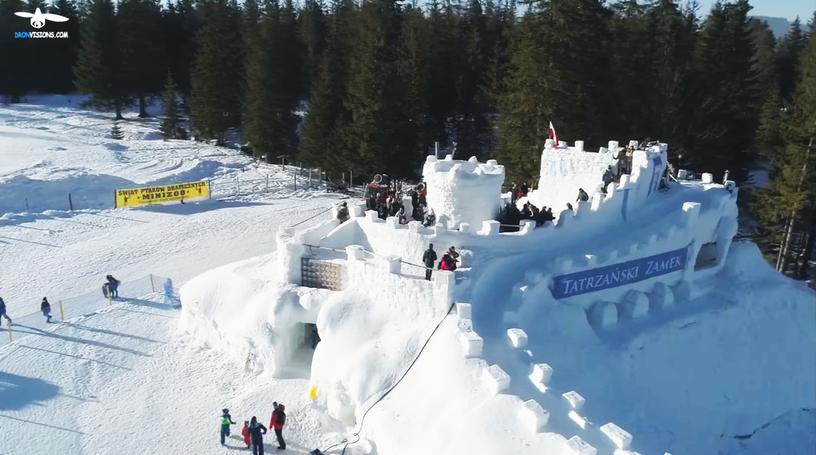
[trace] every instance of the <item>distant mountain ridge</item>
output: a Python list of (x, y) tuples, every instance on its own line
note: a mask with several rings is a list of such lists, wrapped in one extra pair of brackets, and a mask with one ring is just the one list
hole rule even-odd
[(753, 16), (751, 17), (766, 22), (774, 35), (778, 39), (782, 37), (786, 34), (790, 27), (791, 23), (787, 18), (781, 17), (757, 16)]

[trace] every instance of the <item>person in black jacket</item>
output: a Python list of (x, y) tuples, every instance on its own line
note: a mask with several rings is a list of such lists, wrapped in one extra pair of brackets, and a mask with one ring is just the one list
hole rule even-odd
[(583, 188), (579, 188), (578, 196), (576, 200), (576, 201), (585, 202), (589, 200), (589, 196)]
[(437, 255), (433, 248), (433, 244), (429, 244), (428, 249), (424, 253), (422, 258), (423, 262), (426, 267), (425, 274), (425, 279), (430, 280), (431, 278), (433, 267), (437, 259)]
[[(12, 324), (12, 320), (7, 314), (6, 304), (5, 303), (1, 297), (0, 298), (0, 318), (5, 318), (8, 322), (10, 326)], [(0, 319), (0, 326), (2, 326), (2, 319)]]
[(251, 439), (251, 443), (252, 451), (253, 455), (264, 455), (263, 435), (267, 433), (267, 428), (260, 423), (254, 415), (250, 420), (249, 430)]
[(43, 297), (41, 304), (41, 310), (43, 314), (46, 318), (46, 323), (51, 323), (51, 307), (46, 297)]

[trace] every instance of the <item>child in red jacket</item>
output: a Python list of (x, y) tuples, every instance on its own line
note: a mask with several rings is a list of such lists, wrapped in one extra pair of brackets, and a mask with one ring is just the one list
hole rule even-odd
[(241, 433), (244, 441), (248, 449), (249, 447), (250, 449), (251, 442), (249, 426), (249, 422), (245, 420)]

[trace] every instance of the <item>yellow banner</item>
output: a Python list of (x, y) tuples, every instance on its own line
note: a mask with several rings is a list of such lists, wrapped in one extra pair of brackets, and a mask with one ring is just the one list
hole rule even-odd
[(124, 189), (117, 189), (115, 192), (115, 208), (132, 207), (173, 202), (181, 202), (194, 200), (198, 200), (209, 197), (209, 187), (207, 181), (182, 183), (160, 186)]

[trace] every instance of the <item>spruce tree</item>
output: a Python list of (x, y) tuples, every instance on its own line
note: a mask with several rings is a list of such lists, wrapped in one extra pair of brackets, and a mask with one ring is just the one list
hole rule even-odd
[(798, 16), (791, 25), (789, 30), (785, 36), (780, 42), (777, 54), (777, 66), (776, 70), (779, 89), (779, 96), (783, 102), (788, 103), (794, 92), (798, 77), (800, 58), (807, 44), (807, 38), (802, 30), (801, 24)]
[(370, 0), (363, 3), (360, 14), (358, 39), (352, 55), (351, 72), (345, 104), (349, 110), (351, 120), (345, 132), (346, 159), (355, 175), (370, 175), (384, 172), (397, 177), (416, 176), (420, 154), (416, 146), (416, 133), (406, 112), (405, 90), (398, 72), (399, 6), (395, 0)]
[(180, 112), (177, 100), (177, 88), (172, 77), (172, 73), (168, 71), (163, 100), (163, 110), (160, 128), (164, 140), (181, 138), (181, 128), (180, 124), (181, 120)]
[(241, 90), (242, 60), (240, 28), (240, 18), (236, 7), (223, 0), (207, 0), (200, 3), (198, 11), (201, 26), (196, 36), (196, 51), (191, 77), (192, 87), (190, 101), (190, 107), (193, 127), (200, 139), (215, 139), (219, 145), (225, 144), (227, 131), (240, 125), (241, 101)]
[(297, 119), (294, 113), (297, 104), (301, 79), (295, 12), (290, 0), (281, 7), (275, 2), (270, 2), (265, 9), (259, 30), (258, 38), (247, 55), (246, 70), (246, 84), (244, 133), (250, 148), (256, 157), (264, 157), (271, 162), (279, 155), (293, 156), (296, 149), (296, 133)]
[(345, 137), (343, 133), (350, 120), (350, 114), (344, 103), (350, 72), (350, 55), (356, 32), (357, 7), (352, 0), (338, 0), (333, 4), (326, 48), (322, 55), (316, 79), (312, 84), (309, 100), (309, 108), (305, 118), (302, 137), (299, 148), (299, 157), (309, 165), (327, 169), (338, 170), (347, 168), (345, 161), (347, 150), (344, 143)]
[(324, 6), (321, 0), (306, 0), (303, 5), (298, 18), (298, 34), (301, 48), (303, 52), (303, 68), (302, 72), (304, 79), (303, 90), (304, 94), (308, 94), (312, 83), (317, 77), (321, 58), (326, 45), (327, 25), (327, 20), (324, 9)]
[(117, 13), (117, 41), (121, 58), (121, 82), (128, 93), (138, 100), (140, 118), (147, 117), (146, 105), (148, 97), (157, 93), (161, 90), (164, 75), (166, 71), (164, 42), (162, 34), (161, 13), (160, 5), (157, 0), (122, 0), (119, 5)]
[(176, 3), (168, 3), (162, 14), (163, 35), (166, 43), (165, 51), (167, 56), (167, 62), (179, 91), (183, 98), (190, 96), (191, 86), (190, 73), (193, 65), (194, 51), (194, 43), (196, 28), (196, 14), (192, 0), (176, 0)]
[(752, 144), (761, 105), (761, 88), (753, 63), (755, 53), (749, 26), (748, 12), (751, 8), (747, 0), (739, 0), (734, 3), (724, 4), (716, 3), (703, 25), (694, 56), (693, 93), (690, 100), (692, 112), (688, 119), (681, 143), (686, 161), (680, 165), (690, 165), (693, 169), (709, 171), (720, 176), (727, 168), (736, 181), (744, 182), (753, 166), (755, 157)]
[[(816, 34), (812, 34), (802, 56), (799, 76), (794, 93), (792, 111), (785, 130), (785, 146), (780, 149), (775, 161), (776, 167), (770, 187), (760, 195), (761, 208), (759, 212), (767, 228), (774, 232), (773, 238), (779, 245), (776, 264), (777, 270), (785, 272), (792, 257), (797, 261), (794, 272), (802, 278), (806, 275), (808, 262), (813, 253), (816, 224)], [(792, 251), (791, 244), (796, 233), (804, 237), (802, 252)]]
[(5, 99), (0, 101), (12, 102), (16, 103), (20, 101), (27, 88), (27, 71), (23, 71), (16, 65), (9, 64), (13, 62), (24, 62), (26, 57), (26, 42), (12, 38), (14, 31), (23, 30), (22, 25), (27, 25), (22, 18), (14, 16), (14, 12), (26, 10), (23, 2), (19, 0), (0, 0), (0, 53), (5, 63), (0, 66), (0, 93)]
[(89, 8), (89, 13), (82, 26), (81, 37), (81, 45), (74, 71), (77, 89), (91, 96), (85, 104), (92, 107), (108, 109), (114, 109), (116, 119), (122, 119), (121, 108), (130, 101), (122, 82), (120, 53), (117, 42), (116, 23), (113, 3), (109, 0), (93, 0)]

